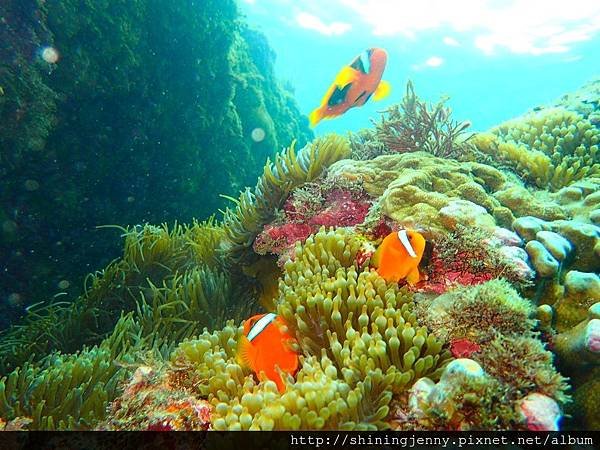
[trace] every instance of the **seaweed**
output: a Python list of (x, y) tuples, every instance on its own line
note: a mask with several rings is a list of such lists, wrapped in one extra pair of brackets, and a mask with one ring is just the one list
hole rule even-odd
[[(406, 92), (400, 104), (394, 105), (384, 111), (380, 122), (375, 124), (375, 129), (372, 134), (373, 139), (384, 146), (388, 152), (404, 152), (425, 151), (439, 157), (456, 158), (462, 154), (469, 138), (464, 136), (466, 128), (470, 126), (470, 122), (455, 122), (451, 116), (451, 109), (445, 105), (446, 98), (433, 105), (429, 105), (420, 99), (415, 93), (413, 83), (409, 81), (406, 88)], [(358, 141), (363, 145), (373, 147), (369, 152), (381, 152), (377, 144), (366, 144), (363, 138)]]

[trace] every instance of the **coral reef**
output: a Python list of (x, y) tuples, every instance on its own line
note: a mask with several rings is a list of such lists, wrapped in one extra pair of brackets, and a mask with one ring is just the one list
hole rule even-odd
[(235, 209), (226, 209), (224, 216), (224, 225), (229, 243), (226, 250), (230, 257), (241, 263), (247, 264), (256, 259), (255, 255), (252, 250), (252, 244), (264, 226), (275, 218), (275, 211), (282, 207), (291, 190), (315, 179), (326, 168), (334, 162), (349, 155), (349, 147), (347, 142), (344, 138), (333, 135), (316, 140), (296, 154), (294, 143), (287, 149), (277, 155), (274, 163), (267, 161), (263, 174), (259, 179), (253, 193), (249, 188), (240, 194), (239, 200), (230, 199), (236, 203)]
[(210, 425), (211, 407), (207, 402), (197, 399), (186, 392), (174, 390), (165, 375), (148, 366), (140, 366), (135, 371), (119, 399), (112, 403), (109, 414), (110, 420), (100, 427), (106, 430), (136, 430), (159, 431), (184, 431), (208, 429)]
[[(404, 396), (396, 406), (393, 427), (401, 429), (502, 429), (557, 430), (562, 415), (560, 406), (569, 402), (566, 380), (554, 369), (552, 355), (532, 332), (535, 322), (531, 318), (534, 312), (533, 304), (521, 297), (507, 281), (494, 280), (475, 286), (456, 289), (434, 299), (425, 297), (418, 300), (417, 315), (437, 337), (449, 342), (451, 351), (459, 358), (449, 364), (438, 383), (424, 378), (413, 386), (408, 397)], [(543, 407), (531, 402), (543, 397)], [(547, 415), (540, 418), (540, 410)]]
[(475, 135), (471, 141), (481, 152), (494, 155), (497, 162), (513, 169), (523, 178), (543, 189), (547, 187), (557, 190), (588, 176), (596, 176), (600, 174), (600, 131), (588, 120), (574, 112), (559, 108), (555, 108), (530, 113), (522, 117), (504, 123), (494, 128), (489, 132)]
[[(195, 222), (189, 226), (160, 227), (148, 225), (124, 230), (125, 243), (123, 257), (113, 262), (103, 271), (91, 276), (86, 283), (85, 293), (72, 303), (55, 302), (30, 308), (23, 322), (3, 333), (0, 342), (0, 365), (4, 373), (32, 359), (39, 359), (49, 352), (55, 350), (68, 353), (77, 351), (83, 345), (94, 345), (111, 333), (122, 311), (133, 311), (143, 305), (167, 304), (173, 320), (186, 322), (194, 330), (221, 328), (226, 320), (235, 317), (242, 318), (254, 309), (253, 290), (250, 280), (241, 273), (223, 268), (226, 264), (217, 250), (226, 232), (212, 220), (204, 222)], [(239, 300), (237, 306), (231, 302), (232, 297)], [(235, 308), (235, 316), (231, 316), (231, 307)]]
[[(188, 226), (140, 226), (124, 229), (125, 254), (89, 280), (85, 293), (72, 304), (55, 303), (31, 308), (24, 323), (4, 334), (0, 347), (4, 376), (0, 382), (0, 426), (10, 429), (213, 430), (339, 429), (454, 430), (555, 430), (561, 428), (598, 428), (600, 281), (599, 177), (594, 174), (592, 113), (550, 109), (511, 122), (467, 140), (444, 106), (430, 107), (417, 99), (410, 85), (403, 104), (374, 129), (347, 139), (330, 134), (296, 151), (294, 143), (267, 162), (255, 188), (244, 190), (220, 223), (213, 219)], [(242, 321), (261, 310), (278, 314), (299, 356), (300, 368), (294, 375), (281, 372), (283, 387), (238, 363), (238, 343), (243, 332)], [(386, 235), (404, 229), (417, 231), (427, 241), (419, 265), (420, 281), (413, 285), (385, 281), (372, 266), (371, 257)], [(255, 84), (248, 82), (238, 93), (246, 109), (260, 115), (263, 108), (252, 101)], [(502, 141), (511, 151), (485, 154), (483, 146)], [(561, 148), (545, 154), (551, 136)], [(243, 34), (259, 46), (265, 42), (246, 30)], [(560, 167), (578, 161), (579, 167), (570, 171)], [(537, 163), (554, 167), (548, 176)], [(277, 126), (262, 116), (261, 127)], [(238, 36), (231, 45), (246, 48)]]
[(385, 419), (392, 396), (408, 389), (416, 379), (426, 375), (436, 380), (450, 356), (439, 341), (428, 334), (424, 327), (417, 328), (410, 295), (399, 290), (397, 285), (387, 283), (373, 271), (365, 270), (359, 274), (354, 261), (360, 242), (343, 229), (327, 232), (323, 229), (302, 244), (297, 243), (294, 260), (286, 263), (279, 287), (277, 310), (297, 340), (303, 357), (296, 381), (287, 376), (287, 390), (281, 395), (271, 381), (258, 381), (236, 363), (235, 352), (239, 331), (230, 325), (221, 332), (205, 333), (200, 339), (183, 342), (172, 356), (182, 386), (192, 386), (215, 406), (213, 425), (216, 429), (369, 429), (386, 427)]

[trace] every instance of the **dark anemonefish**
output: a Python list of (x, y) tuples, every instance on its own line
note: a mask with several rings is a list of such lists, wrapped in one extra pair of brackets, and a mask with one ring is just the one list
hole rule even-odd
[(419, 282), (421, 278), (418, 267), (423, 255), (426, 244), (425, 238), (418, 232), (411, 230), (401, 230), (397, 232), (393, 232), (386, 236), (371, 258), (371, 264), (376, 268), (379, 275), (389, 282), (398, 282), (405, 278), (408, 284), (413, 285)]
[(286, 388), (280, 375), (276, 370), (276, 365), (282, 371), (293, 376), (299, 368), (299, 357), (292, 347), (296, 340), (284, 329), (285, 325), (283, 320), (273, 313), (256, 315), (246, 320), (243, 326), (244, 330), (239, 342), (237, 357), (239, 363), (243, 366), (251, 369), (258, 376), (263, 371), (267, 378), (275, 382), (279, 391), (283, 392)]
[(373, 94), (375, 100), (380, 100), (390, 93), (390, 83), (381, 80), (387, 61), (387, 54), (385, 50), (378, 48), (372, 48), (365, 51), (355, 58), (348, 66), (344, 66), (337, 75), (334, 81), (323, 98), (320, 106), (310, 113), (309, 120), (312, 128), (322, 120), (339, 116), (343, 114), (351, 108), (364, 105)]

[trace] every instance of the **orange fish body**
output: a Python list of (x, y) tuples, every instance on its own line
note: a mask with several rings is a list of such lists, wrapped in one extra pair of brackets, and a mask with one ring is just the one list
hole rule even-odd
[(310, 124), (312, 128), (321, 120), (340, 116), (351, 108), (361, 106), (373, 95), (375, 100), (380, 100), (389, 94), (390, 88), (389, 84), (381, 79), (387, 60), (387, 54), (385, 50), (377, 48), (370, 48), (357, 57), (347, 66), (343, 67), (323, 98), (321, 105), (309, 115)]
[(371, 264), (377, 268), (377, 272), (388, 282), (398, 282), (404, 278), (410, 286), (419, 282), (421, 278), (418, 267), (424, 253), (426, 242), (423, 236), (418, 232), (411, 230), (401, 230), (397, 232), (393, 232), (386, 236), (371, 258)]
[(244, 331), (238, 346), (238, 360), (240, 364), (251, 369), (257, 376), (263, 371), (267, 378), (275, 382), (280, 393), (286, 389), (280, 375), (276, 370), (276, 366), (284, 372), (294, 375), (298, 369), (299, 365), (298, 354), (292, 350), (292, 344), (296, 341), (291, 335), (282, 329), (285, 324), (281, 318), (273, 313), (254, 315), (244, 322)]

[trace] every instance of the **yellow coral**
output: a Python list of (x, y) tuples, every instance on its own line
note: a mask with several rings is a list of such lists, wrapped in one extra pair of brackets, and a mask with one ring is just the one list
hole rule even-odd
[(479, 150), (494, 157), (502, 164), (506, 164), (526, 179), (541, 188), (549, 186), (555, 191), (585, 177), (600, 174), (600, 152), (598, 148), (600, 140), (600, 132), (586, 119), (574, 112), (558, 108), (552, 108), (537, 112), (531, 113), (519, 118), (508, 121), (494, 128), (489, 132), (475, 135), (471, 141)]

